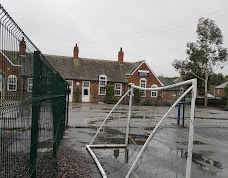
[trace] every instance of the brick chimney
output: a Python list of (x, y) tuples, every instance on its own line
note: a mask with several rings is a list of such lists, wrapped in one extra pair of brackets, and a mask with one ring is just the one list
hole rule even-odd
[(123, 64), (124, 60), (123, 62), (124, 58), (124, 52), (122, 51), (122, 47), (121, 47), (119, 52), (118, 55), (118, 60), (120, 64)]
[(19, 43), (19, 55), (22, 56), (26, 56), (26, 43), (24, 39), (24, 36), (21, 41)]
[(73, 51), (74, 57), (73, 55), (75, 61), (76, 60), (78, 59), (79, 49), (77, 45), (77, 43), (76, 43)]

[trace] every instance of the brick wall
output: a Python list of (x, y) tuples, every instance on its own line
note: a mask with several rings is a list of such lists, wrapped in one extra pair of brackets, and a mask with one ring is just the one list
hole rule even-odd
[[(3, 77), (3, 81), (2, 82), (3, 88), (2, 88), (4, 93), (1, 93), (1, 95), (5, 95), (2, 97), (5, 99), (16, 99), (17, 97), (21, 97), (21, 80), (20, 73), (21, 67), (19, 66), (12, 66), (10, 62), (0, 53), (0, 71)], [(17, 91), (7, 91), (7, 80), (9, 76), (10, 75), (14, 75), (16, 76), (18, 80), (17, 87)]]
[(215, 97), (223, 97), (224, 95), (224, 89), (222, 88), (215, 88)]
[[(103, 102), (105, 97), (105, 95), (99, 95), (99, 81), (90, 81), (90, 102), (93, 103)], [(76, 102), (76, 91), (78, 87), (79, 93), (79, 102), (82, 102), (82, 82), (84, 81), (80, 80), (74, 80), (73, 83), (73, 102)], [(122, 95), (124, 95), (128, 88), (127, 89), (127, 84), (122, 83)], [(123, 96), (116, 96), (117, 99), (119, 99)], [(76, 84), (78, 81), (79, 85), (77, 86)]]
[[(134, 84), (139, 86), (140, 84), (140, 79), (142, 78), (146, 78), (147, 82), (147, 87), (151, 87), (152, 84), (154, 84), (158, 85), (159, 88), (161, 85), (154, 75), (153, 74), (149, 69), (147, 65), (145, 63), (141, 65), (135, 72), (135, 73), (132, 74), (134, 75), (129, 75), (128, 74), (127, 79), (129, 83), (134, 83)], [(148, 70), (149, 72), (149, 77), (142, 77), (138, 76), (138, 70)]]

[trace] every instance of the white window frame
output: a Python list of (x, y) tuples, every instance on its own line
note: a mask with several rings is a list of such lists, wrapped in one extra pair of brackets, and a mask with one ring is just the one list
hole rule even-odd
[[(28, 92), (32, 92), (33, 82), (33, 78), (28, 78), (27, 82), (28, 80), (27, 90)], [(32, 83), (29, 82), (32, 81)]]
[[(105, 88), (107, 84), (107, 76), (105, 75), (100, 75), (99, 78), (99, 95), (106, 95), (106, 88)], [(104, 92), (105, 93), (102, 92), (103, 90)]]
[[(151, 91), (151, 97), (157, 98), (158, 96), (158, 91)], [(153, 88), (157, 88), (159, 86), (155, 84), (154, 84), (150, 87)], [(155, 94), (155, 95), (154, 96), (154, 94)]]
[[(140, 87), (145, 88), (146, 88), (147, 82), (146, 78), (141, 78), (140, 81)], [(142, 90), (141, 95), (141, 97), (146, 97), (146, 90)], [(145, 82), (145, 84), (142, 83)]]
[[(130, 86), (135, 84), (133, 83), (129, 83), (128, 85), (128, 89), (129, 89), (132, 87)], [(131, 92), (130, 93), (129, 91), (128, 96), (130, 96)], [(133, 91), (133, 95), (134, 97), (134, 93)]]
[[(17, 79), (18, 81), (17, 76), (13, 75), (10, 75), (8, 76), (7, 85), (7, 91), (17, 91)], [(15, 81), (11, 83), (10, 84), (10, 79), (15, 79)], [(14, 87), (14, 89), (10, 89), (10, 85), (13, 85)]]
[[(115, 96), (122, 96), (122, 83), (115, 83)], [(119, 85), (119, 88), (116, 87)]]

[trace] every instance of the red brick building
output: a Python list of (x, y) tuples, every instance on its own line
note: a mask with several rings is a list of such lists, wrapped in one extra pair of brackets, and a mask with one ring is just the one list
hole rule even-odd
[[(128, 89), (130, 83), (146, 88), (164, 86), (164, 84), (154, 73), (145, 60), (134, 62), (124, 62), (124, 53), (121, 48), (118, 54), (117, 60), (115, 61), (96, 59), (83, 58), (79, 57), (79, 49), (77, 45), (74, 48), (72, 57), (52, 55), (43, 55), (47, 60), (62, 76), (65, 79), (70, 83), (70, 102), (91, 102), (95, 103), (104, 101), (106, 94), (106, 90), (105, 86), (110, 82), (114, 85), (115, 98), (120, 99)], [(12, 96), (19, 92), (21, 97), (31, 95), (32, 88), (33, 58), (33, 54), (29, 53), (26, 53), (26, 45), (23, 38), (19, 45), (19, 52), (11, 51), (1, 51), (0, 56), (1, 63), (0, 74), (0, 91), (1, 95)], [(154, 103), (166, 102), (168, 100), (172, 100), (174, 96), (172, 92), (142, 91), (141, 102), (150, 101)], [(167, 85), (166, 81), (165, 85)]]
[(217, 97), (223, 97), (224, 95), (224, 89), (226, 86), (227, 84), (228, 86), (228, 81), (225, 82), (219, 85), (214, 88), (214, 96)]
[[(30, 80), (29, 76), (25, 72), (25, 67), (29, 68), (31, 72), (32, 68), (31, 63), (31, 54), (26, 55), (26, 45), (23, 37), (22, 39), (19, 43), (19, 50), (18, 52), (14, 51), (4, 50), (0, 50), (0, 98), (3, 99), (20, 99), (17, 97), (24, 97), (30, 93), (30, 95), (32, 90), (31, 88), (27, 88), (27, 86)], [(29, 61), (27, 62), (25, 64), (25, 61)], [(31, 81), (30, 86), (32, 85)]]
[[(79, 57), (79, 49), (77, 45), (74, 48), (73, 57), (54, 56), (50, 55), (45, 55), (50, 64), (70, 83), (71, 87), (71, 93), (70, 97), (72, 102), (103, 102), (106, 94), (105, 87), (108, 83), (113, 83), (115, 90), (114, 92), (116, 97), (119, 98), (128, 90), (128, 84), (131, 83), (144, 87), (159, 87), (164, 85), (161, 82), (156, 76), (146, 62), (147, 61), (129, 62), (124, 62), (124, 53), (121, 48), (118, 54), (118, 59), (115, 61), (83, 58)], [(142, 101), (148, 99), (153, 99), (158, 97), (158, 92), (151, 92), (147, 91), (142, 93)]]

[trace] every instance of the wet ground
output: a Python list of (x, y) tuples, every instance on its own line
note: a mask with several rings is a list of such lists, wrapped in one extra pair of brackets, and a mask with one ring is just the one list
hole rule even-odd
[[(196, 114), (195, 127), (194, 147), (193, 152), (192, 177), (195, 178), (227, 178), (228, 176), (228, 111), (223, 111), (211, 109), (203, 109), (197, 108), (195, 114)], [(69, 110), (69, 123), (68, 121), (69, 128), (65, 131), (63, 143), (72, 147), (78, 150), (83, 154), (87, 155), (86, 159), (88, 159), (91, 164), (88, 170), (88, 177), (98, 178), (101, 177), (99, 172), (93, 160), (90, 156), (85, 147), (85, 145), (89, 144), (94, 136), (98, 127), (111, 109), (112, 109), (113, 105), (97, 104), (71, 104)], [(179, 137), (178, 141), (180, 145), (187, 145), (186, 139), (184, 139), (188, 137), (188, 129), (183, 128), (181, 134), (177, 134), (177, 130), (174, 128), (172, 128), (173, 132), (176, 133)], [(163, 144), (166, 140), (167, 142), (166, 137), (160, 137), (159, 142)], [(138, 109), (146, 111), (149, 107), (141, 107)], [(123, 110), (127, 109), (127, 107), (123, 105)], [(177, 122), (173, 118), (173, 123)], [(172, 115), (175, 117), (175, 114)]]

